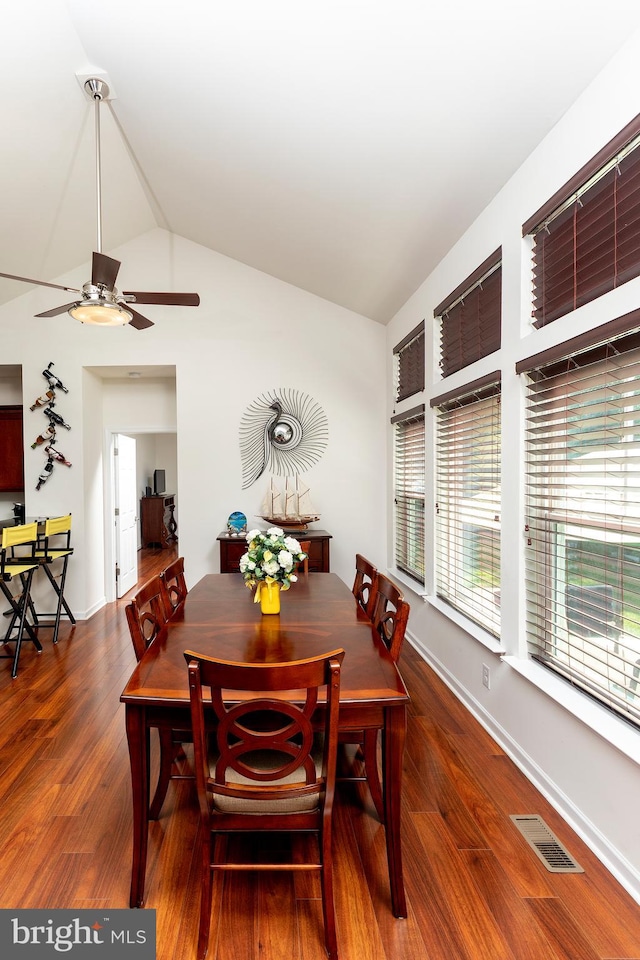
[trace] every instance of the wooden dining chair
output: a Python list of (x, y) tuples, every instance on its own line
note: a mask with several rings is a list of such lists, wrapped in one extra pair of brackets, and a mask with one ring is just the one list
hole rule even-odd
[[(388, 648), (394, 663), (398, 663), (405, 635), (410, 610), (410, 606), (397, 586), (383, 574), (376, 574), (375, 600), (372, 612), (372, 621), (374, 628)], [(340, 743), (357, 744), (364, 764), (364, 775), (357, 775), (353, 772), (338, 779), (350, 781), (366, 781), (378, 816), (383, 823), (385, 822), (383, 795), (378, 765), (378, 729), (366, 729), (341, 735)]]
[(404, 639), (410, 610), (410, 606), (397, 586), (385, 575), (379, 573), (377, 581), (377, 587), (373, 612), (372, 621), (376, 630), (389, 650), (394, 663), (398, 664)]
[[(159, 575), (150, 579), (135, 595), (125, 608), (126, 617), (136, 658), (138, 662), (150, 644), (161, 638), (166, 628), (167, 620), (163, 585)], [(175, 761), (183, 757), (183, 744), (191, 742), (192, 738), (190, 729), (173, 729), (166, 727), (158, 727), (160, 750), (160, 764), (157, 784), (149, 809), (149, 819), (153, 820), (158, 819), (171, 779), (193, 779), (193, 774), (185, 774), (174, 770)]]
[[(37, 540), (37, 522), (27, 524), (3, 527), (0, 548), (0, 589), (11, 606), (9, 626), (2, 640), (3, 649), (6, 643), (15, 642), (15, 648), (13, 653), (8, 652), (0, 654), (0, 659), (12, 659), (12, 678), (16, 679), (21, 649), (24, 637), (33, 642), (38, 653), (42, 652), (42, 646), (35, 631), (35, 626), (27, 621), (28, 610), (34, 610), (31, 601), (31, 587), (33, 576), (39, 566), (39, 562), (35, 555)], [(17, 583), (19, 589), (15, 595), (9, 585)], [(12, 636), (15, 629), (16, 635)]]
[(306, 554), (304, 561), (302, 561), (302, 569), (304, 574), (307, 575), (309, 572), (309, 554), (311, 542), (308, 540), (304, 541), (299, 541), (300, 545), (301, 551)]
[[(196, 778), (201, 820), (202, 865), (200, 914), (197, 957), (202, 960), (207, 953), (211, 920), (213, 872), (229, 870), (280, 869), (320, 871), (326, 950), (331, 960), (338, 960), (332, 877), (332, 813), (334, 797), (341, 665), (345, 651), (336, 650), (316, 658), (290, 662), (245, 664), (217, 660), (187, 649), (184, 654), (188, 667)], [(226, 836), (231, 833), (263, 833), (268, 831), (310, 832), (316, 835), (319, 855), (315, 861), (281, 864), (228, 862)], [(312, 721), (321, 688), (327, 688), (323, 733), (314, 735)], [(217, 720), (216, 734), (208, 738), (204, 707), (211, 707)], [(282, 697), (286, 691), (298, 691), (295, 703)], [(232, 691), (244, 691), (234, 698)], [(257, 694), (247, 699), (247, 691)], [(206, 697), (202, 688), (210, 689)]]
[(369, 618), (373, 620), (373, 609), (376, 595), (378, 572), (376, 567), (361, 554), (356, 554), (356, 572), (354, 581), (352, 591), (358, 602)]
[(184, 558), (180, 557), (168, 565), (160, 574), (163, 602), (165, 610), (166, 620), (170, 619), (183, 605), (188, 592), (184, 572)]
[(163, 596), (163, 586), (159, 575), (150, 579), (139, 589), (125, 609), (127, 620), (136, 658), (139, 662), (147, 648), (156, 638), (165, 627), (167, 620), (166, 611)]

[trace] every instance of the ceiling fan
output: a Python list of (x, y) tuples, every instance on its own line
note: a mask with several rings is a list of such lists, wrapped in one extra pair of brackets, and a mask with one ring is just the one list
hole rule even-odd
[(84, 89), (95, 104), (97, 232), (97, 250), (93, 252), (91, 279), (80, 289), (0, 272), (1, 277), (80, 294), (79, 299), (35, 315), (39, 317), (53, 317), (66, 312), (79, 322), (105, 326), (121, 326), (127, 324), (139, 330), (152, 326), (153, 322), (135, 309), (131, 304), (144, 304), (198, 306), (200, 301), (198, 293), (152, 292), (128, 291), (118, 292), (115, 283), (121, 262), (102, 254), (102, 246), (100, 126), (100, 103), (109, 96), (109, 87), (103, 79), (91, 78), (84, 83)]

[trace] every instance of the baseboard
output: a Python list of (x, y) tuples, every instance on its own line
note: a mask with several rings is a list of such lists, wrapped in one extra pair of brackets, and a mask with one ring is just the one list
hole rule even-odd
[(106, 605), (106, 599), (104, 596), (85, 611), (81, 611), (77, 613), (74, 611), (77, 620), (88, 620), (96, 613)]
[(640, 874), (635, 868), (607, 839), (568, 797), (545, 773), (493, 717), (425, 646), (407, 631), (406, 639), (498, 744), (528, 779), (580, 837), (635, 901), (640, 904)]

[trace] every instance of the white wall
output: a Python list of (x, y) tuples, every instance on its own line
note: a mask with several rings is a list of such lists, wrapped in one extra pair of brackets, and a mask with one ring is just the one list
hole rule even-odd
[[(104, 442), (102, 407), (102, 381), (88, 370), (82, 370), (82, 422), (77, 426), (83, 431), (81, 440), (75, 431), (74, 410), (77, 406), (76, 393), (72, 392), (63, 400), (56, 400), (56, 406), (68, 412), (73, 434), (60, 439), (56, 449), (61, 449), (73, 463), (72, 468), (58, 467), (46, 485), (48, 509), (43, 510), (38, 499), (40, 494), (36, 492), (30, 501), (38, 504), (40, 512), (55, 513), (71, 509), (73, 514), (73, 533), (74, 555), (69, 561), (68, 588), (64, 589), (71, 599), (71, 608), (79, 619), (85, 611), (92, 613), (105, 603), (105, 564), (107, 533), (105, 529), (105, 492), (110, 483), (103, 460)], [(82, 477), (84, 481), (83, 499), (76, 502), (72, 497), (73, 506), (66, 509), (63, 492), (67, 481), (66, 470), (75, 478)], [(63, 374), (61, 361), (59, 374), (66, 386), (67, 371)], [(69, 455), (75, 444), (79, 445), (79, 455)], [(89, 606), (85, 606), (86, 598), (91, 598)], [(115, 572), (115, 563), (111, 563), (111, 570)], [(103, 558), (102, 564), (98, 560), (99, 556)]]
[[(68, 590), (74, 612), (81, 617), (104, 602), (105, 527), (104, 482), (105, 434), (110, 430), (168, 433), (176, 429), (180, 551), (185, 557), (189, 583), (220, 567), (217, 537), (232, 510), (242, 510), (254, 522), (267, 480), (242, 491), (238, 426), (245, 408), (264, 391), (284, 386), (308, 393), (323, 407), (329, 422), (329, 443), (322, 459), (306, 476), (322, 520), (315, 525), (332, 533), (331, 565), (350, 585), (355, 552), (362, 550), (381, 560), (385, 554), (386, 477), (382, 468), (385, 452), (385, 329), (372, 321), (159, 229), (108, 253), (122, 260), (119, 283), (122, 288), (197, 290), (202, 298), (200, 308), (147, 307), (145, 312), (157, 323), (143, 332), (132, 328), (100, 329), (79, 325), (66, 315), (46, 321), (32, 315), (57, 303), (55, 291), (39, 287), (0, 308), (3, 363), (23, 363), (24, 398), (41, 394), (45, 383), (41, 371), (51, 360), (70, 393), (59, 397), (59, 409), (73, 429), (60, 432), (59, 445), (74, 467), (58, 467), (41, 492), (33, 490), (43, 461), (42, 452), (26, 449), (27, 514), (73, 511), (76, 549), (70, 568)], [(122, 388), (100, 378), (93, 367), (122, 366), (126, 370), (145, 365), (176, 365), (175, 398), (155, 405), (141, 401), (144, 379)], [(61, 279), (73, 286), (81, 285), (90, 271), (88, 264)], [(40, 428), (41, 415), (26, 413), (26, 436)]]
[[(142, 498), (148, 485), (153, 489), (153, 473), (156, 468), (166, 469), (167, 491), (176, 494), (175, 520), (179, 518), (179, 493), (177, 487), (176, 391), (175, 375), (163, 377), (148, 375), (138, 378), (125, 378), (126, 364), (121, 378), (103, 375), (102, 396), (104, 427), (107, 434), (124, 433), (136, 440), (136, 468), (138, 496)], [(141, 547), (141, 529), (138, 523), (138, 547)], [(144, 371), (144, 367), (138, 364), (135, 369)]]
[[(427, 321), (427, 544), (433, 544), (434, 460), (433, 427), (428, 400), (445, 389), (438, 379), (433, 308), (501, 244), (503, 252), (502, 349), (447, 380), (446, 389), (499, 368), (502, 372), (503, 500), (502, 523), (502, 641), (509, 656), (505, 660), (491, 653), (469, 627), (464, 628), (432, 602), (434, 576), (433, 557), (428, 554), (427, 602), (411, 591), (410, 635), (415, 645), (640, 902), (640, 833), (638, 815), (640, 788), (640, 734), (526, 659), (523, 594), (524, 520), (522, 480), (523, 410), (522, 384), (515, 373), (515, 361), (640, 306), (640, 278), (536, 332), (531, 326), (529, 242), (521, 238), (521, 224), (638, 113), (640, 42), (632, 40), (591, 86), (398, 313), (388, 327), (387, 392), (391, 398), (391, 348), (424, 317)], [(491, 667), (491, 690), (482, 687), (482, 663)]]
[[(154, 468), (164, 469), (166, 479), (165, 488), (165, 492), (174, 494), (178, 492), (177, 481), (177, 441), (176, 434), (168, 434), (164, 433), (155, 435), (155, 457)], [(179, 507), (179, 496), (176, 500), (176, 508), (175, 515), (177, 520)]]
[[(14, 405), (22, 403), (22, 393), (21, 378), (19, 374), (14, 372), (14, 367), (4, 368), (0, 364), (0, 405)], [(4, 373), (2, 369), (9, 369), (11, 373)]]
[(136, 441), (136, 472), (138, 496), (142, 497), (145, 493), (148, 485), (153, 491), (153, 472), (155, 468), (156, 460), (156, 434), (142, 434), (131, 431), (124, 431)]

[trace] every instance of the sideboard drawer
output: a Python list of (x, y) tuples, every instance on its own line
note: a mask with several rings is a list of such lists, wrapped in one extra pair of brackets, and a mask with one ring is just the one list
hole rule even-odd
[[(332, 535), (323, 530), (307, 530), (305, 531), (289, 531), (290, 535), (295, 537), (299, 541), (309, 541), (309, 572), (330, 572), (330, 558), (329, 543)], [(220, 569), (221, 573), (239, 572), (239, 560), (248, 548), (244, 537), (232, 537), (224, 530), (217, 538), (220, 544)]]

